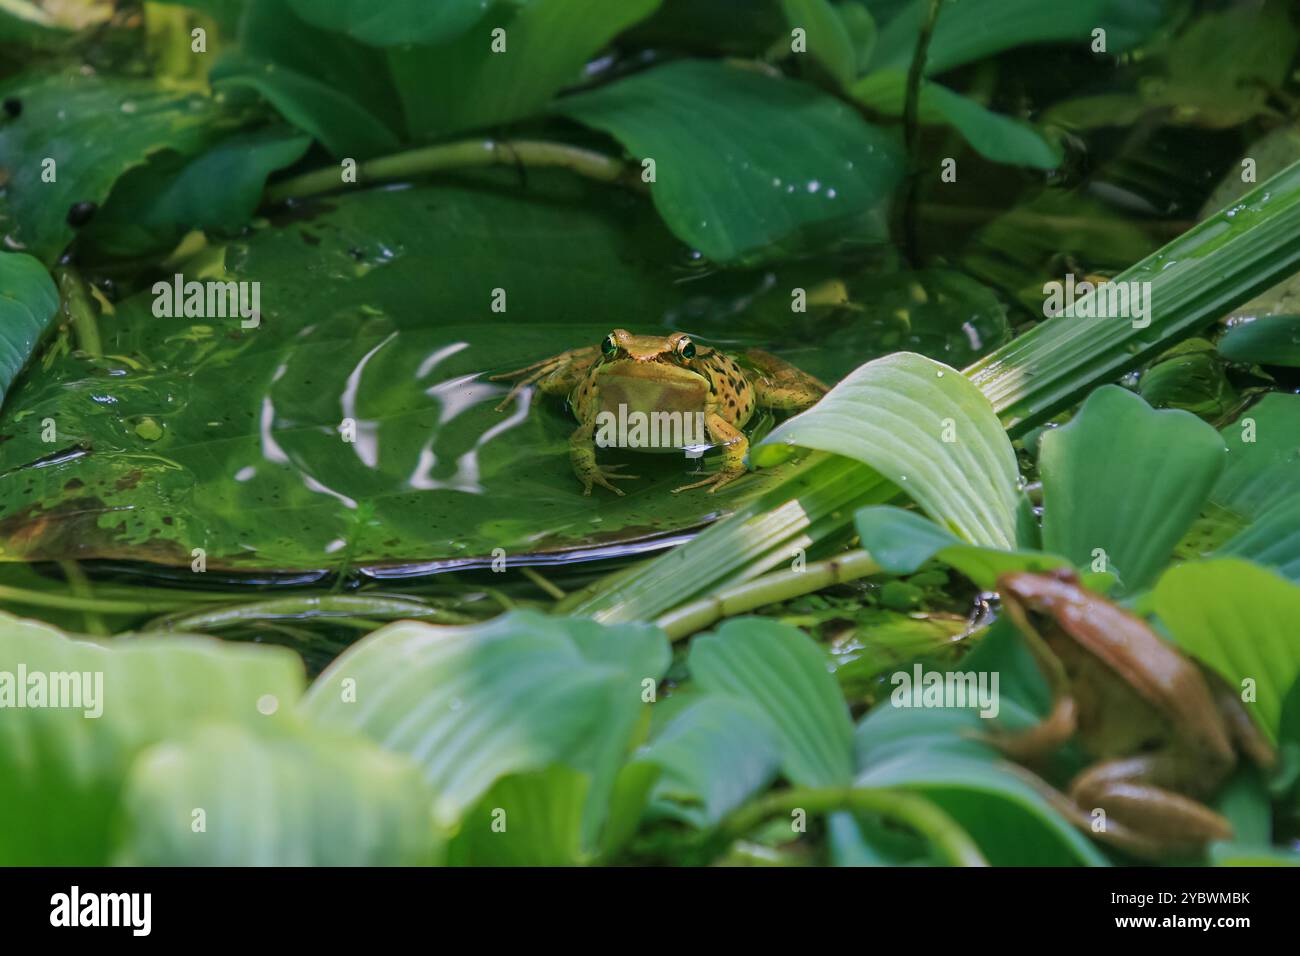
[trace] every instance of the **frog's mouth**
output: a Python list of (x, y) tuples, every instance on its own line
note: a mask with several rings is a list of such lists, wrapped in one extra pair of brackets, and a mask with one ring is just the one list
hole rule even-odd
[(622, 405), (626, 413), (652, 414), (656, 412), (701, 412), (706, 406), (708, 388), (706, 379), (697, 373), (665, 362), (619, 361), (601, 368), (598, 373), (600, 411), (607, 411), (617, 415)]

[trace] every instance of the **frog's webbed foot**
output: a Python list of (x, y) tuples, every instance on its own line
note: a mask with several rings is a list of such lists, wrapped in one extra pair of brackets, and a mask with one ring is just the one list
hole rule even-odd
[(1232, 839), (1233, 831), (1228, 820), (1196, 800), (1159, 785), (1170, 774), (1173, 758), (1161, 754), (1106, 761), (1082, 772), (1070, 785), (1070, 798), (1083, 814), (1094, 820), (1097, 810), (1105, 811), (1103, 828), (1088, 827), (1097, 837), (1136, 856), (1151, 859), (1200, 852), (1209, 841)]
[(710, 494), (748, 473), (745, 461), (749, 446), (744, 434), (715, 412), (706, 413), (705, 423), (710, 436), (722, 445), (723, 455), (723, 465), (717, 473), (699, 481), (673, 489), (671, 493), (676, 494), (684, 491), (707, 486)]
[(593, 346), (567, 351), (516, 370), (489, 376), (490, 381), (517, 379), (506, 396), (496, 407), (496, 411), (502, 411), (522, 390), (539, 381), (541, 389), (548, 394), (568, 394), (586, 373), (598, 358), (598, 351)]
[(620, 464), (596, 468), (579, 476), (584, 485), (584, 495), (589, 497), (592, 493), (592, 486), (595, 484), (612, 491), (621, 497), (626, 493), (610, 482), (620, 480), (636, 480), (641, 476), (620, 474), (615, 473), (624, 466)]
[(594, 438), (594, 419), (593, 422), (580, 425), (570, 437), (570, 457), (573, 471), (583, 485), (583, 495), (591, 496), (593, 485), (599, 485), (622, 497), (625, 493), (611, 482), (619, 480), (635, 480), (640, 476), (620, 474), (616, 474), (624, 465), (618, 464), (603, 467), (596, 461)]

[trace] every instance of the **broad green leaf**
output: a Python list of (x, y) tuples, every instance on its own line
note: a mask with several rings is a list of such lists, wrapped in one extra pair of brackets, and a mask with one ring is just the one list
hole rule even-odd
[(1300, 315), (1273, 315), (1257, 317), (1247, 317), (1231, 325), (1226, 333), (1217, 343), (1219, 353), (1229, 361), (1293, 367), (1300, 367)]
[[(533, 0), (523, 5), (499, 4), (474, 28), (441, 47), (399, 45), (388, 54), (412, 136), (446, 136), (461, 130), (493, 127), (538, 114), (561, 88), (582, 81), (584, 65), (620, 33), (653, 13), (663, 0)], [(505, 30), (506, 51), (493, 50), (493, 30)]]
[(1254, 519), (1282, 501), (1291, 499), (1300, 485), (1300, 396), (1282, 393), (1270, 393), (1243, 413), (1237, 421), (1224, 427), (1220, 434), (1228, 449), (1227, 462), (1210, 495), (1211, 501), (1248, 520)]
[(859, 119), (849, 107), (805, 84), (721, 63), (685, 60), (650, 69), (593, 91), (561, 99), (554, 109), (584, 124), (610, 133), (639, 161), (654, 160), (654, 179), (650, 188), (657, 208), (674, 233), (715, 262), (726, 264), (753, 263), (801, 251), (856, 230), (880, 239), (882, 205), (902, 176), (901, 154), (893, 137)]
[(832, 786), (848, 784), (852, 774), (852, 724), (837, 684), (827, 666), (826, 657), (816, 644), (798, 629), (773, 620), (751, 617), (730, 620), (715, 631), (693, 640), (687, 664), (695, 682), (708, 693), (741, 700), (760, 709), (774, 727), (783, 776), (792, 783), (810, 786)]
[(9, 176), (0, 205), (0, 228), (9, 249), (25, 250), (50, 265), (72, 238), (76, 229), (67, 221), (72, 207), (82, 203), (103, 204), (117, 180), (162, 149), (189, 156), (203, 149), (229, 120), (223, 120), (220, 109), (208, 98), (173, 93), (147, 80), (114, 78), (72, 71), (34, 78), (30, 75), (0, 86), (0, 98), (16, 97), (24, 104), (20, 116), (0, 122), (0, 148)]
[(1280, 501), (1227, 541), (1215, 552), (1215, 556), (1238, 557), (1271, 569), (1296, 584), (1300, 584), (1300, 498)]
[(299, 160), (312, 142), (305, 136), (275, 128), (231, 136), (189, 161), (151, 163), (128, 172), (116, 185), (103, 208), (82, 233), (82, 240), (117, 256), (140, 256), (169, 249), (190, 229), (231, 233), (246, 224), (260, 204), (267, 179), (272, 173)]
[(1154, 589), (1154, 609), (1179, 645), (1223, 676), (1233, 688), (1242, 688), (1245, 680), (1253, 681), (1258, 699), (1245, 704), (1261, 728), (1276, 742), (1285, 696), (1300, 673), (1300, 635), (1295, 626), (1300, 617), (1300, 587), (1265, 569), (1232, 557), (1182, 564), (1165, 572)]
[(837, 10), (829, 0), (781, 0), (788, 27), (803, 31), (806, 46), (803, 52), (812, 57), (842, 87), (847, 86), (858, 73), (858, 56), (848, 29)]
[(455, 38), (481, 19), (488, 6), (487, 0), (383, 0), (377, 3), (370, 0), (288, 0), (294, 11), (304, 20), (322, 29), (345, 33), (368, 44), (385, 47), (416, 43), (438, 43)]
[(1194, 521), (1223, 467), (1224, 445), (1212, 427), (1184, 410), (1153, 411), (1141, 398), (1115, 385), (1095, 390), (1069, 424), (1042, 436), (1039, 459), (1043, 488), (1043, 549), (1066, 556), (1078, 567), (1090, 567), (1101, 560), (1118, 575), (1127, 591), (1133, 592), (1149, 584), (1170, 559), (1175, 546)]
[(1088, 839), (1058, 815), (1038, 787), (1030, 783), (1026, 772), (1004, 761), (994, 749), (968, 736), (987, 730), (987, 722), (967, 709), (906, 710), (882, 704), (865, 717), (856, 730), (856, 748), (859, 771), (854, 785), (864, 787), (898, 787), (918, 791), (944, 810), (974, 839), (992, 865), (1106, 865), (1106, 858)]
[(563, 766), (555, 765), (542, 770), (514, 774), (501, 778), (463, 821), (459, 835), (450, 849), (450, 862), (457, 865), (494, 866), (572, 866), (586, 862), (582, 835), (584, 807), (587, 801), (590, 779), (588, 775)]
[(884, 571), (895, 574), (912, 574), (934, 557), (956, 569), (984, 590), (993, 590), (1000, 574), (1023, 570), (1041, 572), (1070, 565), (1064, 557), (1032, 551), (1009, 551), (969, 544), (920, 515), (892, 506), (882, 505), (861, 509), (855, 515), (855, 524), (863, 547)]
[[(1062, 153), (1027, 123), (988, 110), (973, 100), (930, 81), (923, 81), (919, 96), (919, 120), (925, 124), (945, 123), (955, 128), (980, 155), (995, 162), (1049, 169), (1057, 167), (1061, 163)], [(881, 70), (873, 72), (854, 83), (849, 93), (856, 102), (886, 116), (901, 117), (905, 109), (907, 74), (898, 70)]]
[[(569, 460), (569, 437), (577, 424), (562, 398), (531, 393), (497, 412), (507, 386), (483, 378), (601, 340), (615, 324), (646, 332), (680, 324), (707, 340), (714, 329), (728, 348), (774, 343), (763, 329), (734, 330), (734, 296), (770, 281), (764, 274), (705, 276), (692, 283), (689, 315), (673, 278), (686, 256), (644, 199), (553, 172), (535, 171), (522, 191), (512, 173), (402, 190), (373, 189), (299, 207), (278, 226), (262, 224), (206, 257), (177, 267), (185, 279), (258, 283), (261, 322), (250, 330), (233, 316), (155, 317), (153, 289), (118, 302), (112, 321), (101, 322), (105, 358), (61, 353), (42, 376), (24, 376), (9, 396), (0, 423), (8, 479), (0, 482), (0, 558), (111, 557), (190, 567), (194, 548), (205, 548), (208, 572), (363, 567), (385, 577), (456, 565), (489, 566), (499, 546), (512, 566), (526, 555), (557, 562), (611, 550), (660, 548), (668, 535), (699, 526), (770, 488), (788, 468), (756, 474), (719, 493), (669, 494), (701, 465), (683, 456), (609, 452), (642, 477), (622, 499), (607, 493), (584, 497)], [(42, 420), (58, 422), (58, 445), (42, 441)], [(496, 288), (508, 289), (507, 312), (492, 311)], [(340, 440), (345, 417), (357, 425), (355, 444)], [(814, 352), (800, 336), (795, 361)]]
[(743, 698), (706, 695), (693, 702), (667, 724), (658, 736), (638, 754), (637, 760), (662, 767), (662, 774), (652, 792), (652, 812), (658, 816), (681, 820), (701, 829), (718, 824), (726, 815), (769, 784), (777, 773), (781, 757), (777, 736), (763, 710)]
[(235, 725), (209, 725), (184, 738), (167, 740), (145, 751), (133, 765), (122, 794), (121, 844), (113, 862), (130, 866), (351, 866), (426, 865), (434, 861), (439, 841), (430, 813), (430, 795), (413, 764), (366, 741), (317, 731), (278, 735), (256, 734)]
[[(4, 808), (6, 824), (0, 836), (0, 861), (7, 865), (104, 865), (111, 852), (111, 825), (132, 762), (147, 746), (180, 736), (201, 723), (224, 722), (252, 729), (294, 724), (292, 708), (305, 682), (299, 657), (290, 650), (181, 636), (102, 643), (67, 636), (45, 624), (0, 614), (0, 755), (0, 807)], [(37, 684), (53, 687), (50, 674), (89, 675), (80, 707), (16, 707), (18, 692), (29, 705)]]
[(43, 265), (31, 256), (15, 253), (0, 253), (0, 407), (9, 388), (36, 348), (59, 308), (59, 296), (53, 281)]
[(834, 8), (850, 40), (855, 56), (853, 67), (854, 76), (866, 69), (873, 55), (878, 34), (876, 22), (868, 8), (865, 0), (841, 0)]
[[(1044, 43), (1069, 43), (1085, 51), (1091, 48), (1094, 30), (1105, 30), (1106, 53), (1117, 53), (1136, 45), (1160, 25), (1164, 15), (1165, 0), (1076, 0), (1065, 5), (1032, 0), (944, 0), (930, 44), (925, 73), (931, 76), (1020, 45)], [(872, 69), (906, 69), (916, 47), (916, 40), (929, 6), (928, 0), (913, 0), (882, 29)]]
[(750, 456), (759, 467), (781, 461), (795, 446), (833, 452), (867, 464), (912, 497), (935, 521), (969, 543), (999, 548), (1012, 548), (1017, 540), (1018, 470), (1013, 449), (988, 402), (965, 376), (949, 367), (914, 353), (898, 353), (864, 364), (836, 386), (814, 408), (780, 425)]
[(479, 626), (437, 627), (408, 622), (382, 628), (352, 646), (319, 677), (304, 700), (305, 714), (323, 724), (357, 729), (389, 750), (411, 756), (434, 789), (436, 818), (450, 829), (504, 776), (547, 768), (557, 762), (606, 783), (604, 793), (592, 792), (592, 815), (602, 816), (619, 758), (629, 745), (627, 712), (641, 709), (641, 677), (657, 681), (662, 673), (639, 674), (645, 663), (646, 625), (623, 625), (608, 640), (625, 637), (631, 647), (623, 666), (587, 658), (575, 634), (588, 641), (602, 625), (516, 611)]

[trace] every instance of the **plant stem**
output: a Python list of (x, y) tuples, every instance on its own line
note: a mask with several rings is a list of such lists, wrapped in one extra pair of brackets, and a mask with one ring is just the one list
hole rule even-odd
[(977, 846), (953, 819), (932, 802), (918, 795), (893, 789), (843, 787), (839, 788), (797, 788), (765, 795), (740, 808), (721, 824), (721, 832), (733, 839), (738, 839), (770, 818), (788, 815), (797, 810), (819, 815), (839, 810), (877, 814), (906, 825), (927, 839), (952, 866), (988, 866), (987, 862)]
[(520, 568), (522, 575), (530, 580), (540, 589), (557, 601), (563, 600), (566, 596), (565, 592), (557, 586), (543, 577), (540, 573), (529, 567), (525, 566)]
[(267, 620), (325, 618), (368, 618), (387, 620), (406, 618), (428, 620), (441, 624), (466, 624), (474, 622), (474, 618), (412, 599), (375, 595), (351, 595), (328, 594), (316, 596), (296, 596), (244, 603), (194, 612), (184, 611), (149, 623), (143, 630), (204, 631)]
[[(77, 562), (73, 560), (65, 560), (58, 563), (66, 578), (71, 592), (75, 597), (94, 599), (93, 589), (86, 575)], [(85, 633), (101, 636), (108, 636), (111, 632), (101, 615), (97, 611), (85, 610), (83, 614)]]
[(828, 560), (809, 565), (802, 570), (792, 569), (771, 573), (723, 590), (714, 595), (683, 606), (658, 618), (656, 622), (673, 641), (686, 637), (722, 619), (819, 590), (825, 587), (877, 573), (881, 569), (866, 551), (858, 549)]
[(914, 268), (920, 267), (919, 248), (916, 226), (916, 212), (919, 171), (916, 166), (920, 128), (918, 118), (920, 93), (930, 42), (943, 0), (930, 0), (925, 20), (920, 31), (908, 75), (904, 113), (904, 125), (906, 149), (911, 168), (909, 172), (903, 206), (903, 225), (905, 249), (908, 260)]
[(106, 614), (156, 614), (171, 611), (184, 606), (184, 602), (175, 601), (157, 602), (118, 600), (50, 594), (7, 586), (0, 586), (0, 601), (35, 607), (94, 612)]
[[(459, 169), (496, 165), (515, 165), (525, 167), (561, 167), (597, 181), (643, 188), (639, 176), (622, 160), (600, 153), (566, 144), (546, 141), (476, 139), (421, 148), (367, 161), (356, 166), (356, 185), (383, 180), (406, 179)], [(354, 184), (343, 182), (340, 167), (328, 167), (278, 183), (267, 190), (265, 201), (270, 204), (332, 192)]]
[(75, 268), (66, 265), (56, 268), (55, 275), (60, 293), (62, 312), (75, 333), (78, 349), (94, 357), (100, 357), (103, 353), (94, 305), (84, 283)]

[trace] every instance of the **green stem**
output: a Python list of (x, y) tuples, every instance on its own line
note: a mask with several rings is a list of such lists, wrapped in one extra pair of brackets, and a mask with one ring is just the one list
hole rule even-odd
[(875, 814), (903, 824), (927, 839), (952, 866), (988, 866), (978, 847), (953, 819), (937, 806), (923, 797), (900, 790), (844, 787), (840, 788), (799, 788), (768, 794), (740, 808), (721, 824), (721, 831), (733, 840), (740, 838), (771, 818), (789, 815), (799, 809), (810, 815), (820, 815), (841, 810)]
[(157, 614), (172, 611), (185, 603), (176, 601), (154, 602), (118, 600), (50, 594), (7, 586), (0, 586), (0, 601), (29, 606), (108, 614)]
[(408, 618), (431, 621), (441, 624), (466, 624), (475, 622), (474, 618), (411, 599), (370, 595), (349, 595), (328, 594), (316, 596), (299, 596), (271, 599), (191, 612), (187, 610), (149, 623), (144, 630), (191, 631), (204, 631), (267, 620), (330, 618), (370, 618), (385, 620)]
[(916, 165), (919, 141), (920, 125), (918, 118), (920, 93), (930, 42), (943, 0), (930, 0), (925, 20), (920, 31), (908, 75), (904, 112), (904, 126), (907, 155), (912, 166), (908, 178), (903, 206), (903, 223), (906, 254), (913, 267), (919, 267), (919, 245), (916, 227), (919, 171)]
[(76, 336), (78, 349), (94, 357), (100, 357), (104, 353), (97, 323), (95, 307), (85, 285), (77, 271), (72, 266), (60, 266), (54, 271), (60, 294), (62, 310), (65, 318), (70, 324)]
[[(75, 597), (83, 599), (94, 599), (93, 589), (87, 577), (77, 561), (65, 560), (58, 563), (66, 578), (71, 592)], [(83, 611), (84, 626), (86, 633), (101, 636), (108, 636), (111, 632), (100, 613), (92, 610)]]
[[(564, 168), (597, 181), (641, 188), (641, 180), (625, 162), (608, 155), (562, 143), (523, 140), (499, 141), (483, 138), (421, 148), (363, 162), (356, 167), (356, 185), (385, 180), (406, 179), (459, 169), (496, 165)], [(267, 190), (265, 201), (271, 204), (337, 191), (353, 184), (343, 182), (340, 166), (318, 170), (278, 183)]]
[(880, 571), (880, 567), (867, 552), (859, 549), (797, 570), (792, 569), (768, 574), (721, 591), (714, 595), (683, 606), (658, 618), (656, 622), (673, 641), (686, 637), (722, 619), (820, 590), (826, 587), (871, 575)]

